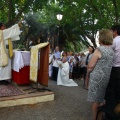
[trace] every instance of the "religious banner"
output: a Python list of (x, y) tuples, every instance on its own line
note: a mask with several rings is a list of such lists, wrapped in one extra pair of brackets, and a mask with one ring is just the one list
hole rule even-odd
[[(41, 43), (37, 45), (32, 47), (31, 50), (30, 66), (30, 80), (34, 82), (38, 82), (42, 85), (48, 86), (48, 75), (49, 59), (49, 44), (48, 42), (46, 43)], [(40, 62), (39, 59), (39, 50), (40, 52)]]

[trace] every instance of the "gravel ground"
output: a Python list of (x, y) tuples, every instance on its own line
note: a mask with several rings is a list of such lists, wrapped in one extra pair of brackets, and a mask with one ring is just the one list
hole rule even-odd
[(48, 88), (52, 90), (55, 94), (55, 100), (53, 101), (41, 103), (33, 105), (29, 105), (19, 106), (4, 108), (0, 108), (0, 120), (90, 120), (92, 119), (91, 116), (92, 115), (91, 110), (91, 105), (90, 103), (86, 101), (87, 95), (87, 90), (83, 89), (83, 81), (81, 80), (75, 80), (75, 82), (77, 82), (79, 86), (77, 87), (73, 87), (57, 86), (55, 81), (53, 81), (49, 80), (49, 86)]

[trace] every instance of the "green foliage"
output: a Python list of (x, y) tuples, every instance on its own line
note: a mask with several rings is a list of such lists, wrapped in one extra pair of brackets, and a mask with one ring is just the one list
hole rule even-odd
[(18, 44), (17, 48), (20, 49), (24, 49), (25, 48), (24, 45), (20, 44)]
[(85, 50), (87, 48), (86, 45), (85, 46), (82, 42), (78, 41), (74, 41), (74, 43), (67, 40), (66, 41), (64, 47), (63, 45), (63, 49), (64, 51), (68, 51), (71, 52), (69, 51), (75, 52), (79, 52)]
[[(26, 39), (27, 40), (31, 34), (36, 38), (39, 34), (44, 35), (46, 36), (50, 34), (50, 36), (55, 38), (55, 37), (59, 35), (57, 34), (60, 30), (60, 37), (59, 44), (66, 49), (70, 49), (78, 51), (83, 45), (88, 46), (89, 44), (88, 39), (92, 42), (95, 47), (96, 47), (96, 33), (101, 29), (106, 28), (110, 28), (112, 25), (120, 23), (120, 0), (6, 0), (1, 0), (0, 3), (1, 4), (0, 11), (0, 20), (6, 22), (8, 26), (9, 26), (19, 21), (19, 19), (23, 18), (27, 21), (28, 26), (25, 25), (24, 31), (24, 35), (22, 35), (22, 45)], [(63, 19), (59, 22), (56, 18), (57, 13), (62, 13), (63, 15)], [(28, 17), (24, 17), (24, 14), (28, 15)], [(34, 13), (33, 15), (27, 14), (29, 13)]]
[(35, 12), (41, 9), (42, 9), (43, 6), (47, 4), (46, 3), (50, 0), (6, 0), (8, 1), (4, 0), (1, 0), (0, 3), (1, 4), (0, 11), (0, 20), (6, 23), (7, 23), (8, 26), (10, 26), (18, 21), (25, 16), (23, 15), (30, 12)]

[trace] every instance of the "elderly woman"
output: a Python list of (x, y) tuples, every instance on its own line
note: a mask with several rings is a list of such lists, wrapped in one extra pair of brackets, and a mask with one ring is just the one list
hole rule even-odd
[(87, 77), (86, 79), (90, 78), (89, 83), (88, 98), (87, 100), (92, 103), (92, 106), (93, 120), (96, 120), (97, 112), (98, 112), (97, 108), (104, 102), (104, 97), (107, 85), (108, 85), (110, 74), (112, 66), (112, 62), (114, 53), (110, 46), (111, 45), (112, 45), (113, 40), (113, 36), (111, 31), (109, 30), (101, 30), (99, 33), (99, 40), (100, 46), (97, 48), (96, 49), (88, 65), (87, 73)]

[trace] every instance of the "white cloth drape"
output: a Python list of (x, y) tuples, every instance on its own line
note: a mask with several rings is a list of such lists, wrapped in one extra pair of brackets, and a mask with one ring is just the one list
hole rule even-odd
[(49, 56), (49, 77), (53, 76), (52, 75), (52, 67), (53, 55), (51, 53)]
[(14, 71), (19, 72), (19, 70), (25, 66), (29, 66), (30, 64), (30, 52), (28, 51), (14, 51), (14, 55), (12, 68)]

